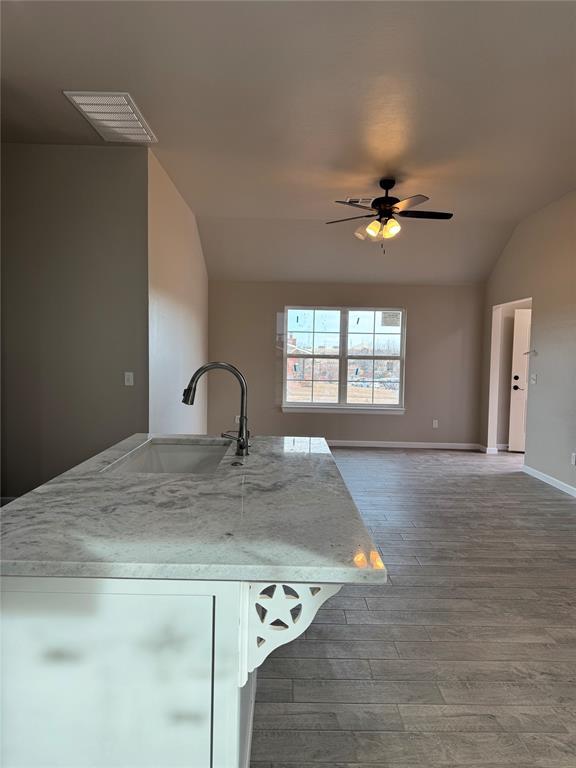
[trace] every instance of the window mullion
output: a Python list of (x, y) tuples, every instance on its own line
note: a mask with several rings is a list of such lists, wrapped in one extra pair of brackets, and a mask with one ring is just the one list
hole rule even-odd
[(346, 404), (347, 400), (347, 359), (348, 337), (348, 309), (342, 309), (340, 320), (340, 348), (339, 371), (339, 404)]

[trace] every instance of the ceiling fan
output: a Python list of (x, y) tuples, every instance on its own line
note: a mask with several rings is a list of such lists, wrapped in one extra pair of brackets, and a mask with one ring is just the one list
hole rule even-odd
[(364, 215), (329, 221), (325, 223), (330, 224), (359, 219), (375, 219), (366, 226), (362, 224), (355, 230), (354, 234), (358, 239), (377, 242), (394, 237), (400, 232), (401, 226), (396, 217), (420, 219), (452, 219), (453, 213), (446, 212), (426, 211), (414, 211), (408, 210), (429, 200), (425, 195), (415, 195), (401, 200), (388, 194), (395, 184), (395, 178), (382, 178), (378, 183), (385, 192), (384, 196), (373, 198), (350, 198), (334, 201), (337, 203), (372, 212)]

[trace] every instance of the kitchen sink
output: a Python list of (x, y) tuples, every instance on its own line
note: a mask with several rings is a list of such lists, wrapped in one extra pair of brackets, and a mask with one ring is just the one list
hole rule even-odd
[(153, 438), (114, 462), (102, 471), (117, 474), (142, 473), (208, 474), (215, 471), (231, 444), (231, 440), (215, 438), (191, 438), (187, 439)]

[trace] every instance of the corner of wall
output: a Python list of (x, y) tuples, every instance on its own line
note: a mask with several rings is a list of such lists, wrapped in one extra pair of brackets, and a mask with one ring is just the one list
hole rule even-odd
[(191, 407), (181, 404), (181, 393), (195, 369), (206, 362), (208, 347), (208, 279), (205, 261), (195, 216), (154, 153), (148, 149), (148, 261), (149, 283), (149, 368), (150, 390), (149, 407), (151, 432), (168, 434), (179, 433), (205, 433), (207, 428), (207, 398), (206, 383), (202, 383), (195, 405)]

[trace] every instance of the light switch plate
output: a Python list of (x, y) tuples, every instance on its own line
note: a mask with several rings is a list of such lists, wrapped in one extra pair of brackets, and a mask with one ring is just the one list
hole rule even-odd
[(537, 384), (537, 375), (536, 373), (532, 373), (531, 375), (530, 373), (530, 379), (529, 377), (530, 384)]
[(134, 386), (134, 373), (132, 372), (124, 372), (124, 385), (127, 386)]

